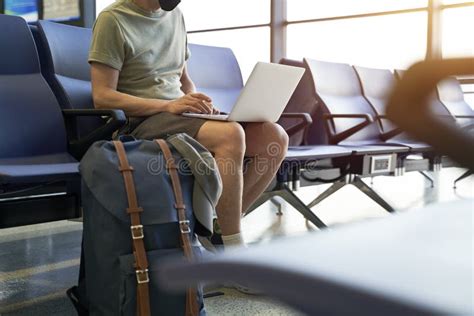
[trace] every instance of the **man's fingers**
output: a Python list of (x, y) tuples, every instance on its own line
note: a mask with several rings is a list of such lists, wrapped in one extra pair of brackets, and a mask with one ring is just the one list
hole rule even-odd
[(206, 95), (201, 93), (191, 93), (190, 95), (201, 100), (207, 101), (208, 102), (212, 102), (212, 99)]
[(190, 102), (192, 103), (188, 104), (194, 108), (199, 111), (199, 113), (207, 114), (207, 108), (199, 101), (195, 101), (197, 102)]
[(212, 104), (205, 101), (202, 101), (201, 103), (205, 108), (207, 112), (205, 113), (209, 114), (212, 114), (213, 112), (213, 108)]
[(189, 106), (191, 105), (187, 106), (185, 112), (188, 112), (200, 114), (203, 112), (197, 108), (193, 106)]

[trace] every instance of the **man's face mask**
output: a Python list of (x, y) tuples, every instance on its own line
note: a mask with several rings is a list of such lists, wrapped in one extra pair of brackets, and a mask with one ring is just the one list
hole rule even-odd
[(167, 11), (171, 11), (175, 9), (181, 1), (182, 0), (159, 0), (160, 5), (163, 10)]

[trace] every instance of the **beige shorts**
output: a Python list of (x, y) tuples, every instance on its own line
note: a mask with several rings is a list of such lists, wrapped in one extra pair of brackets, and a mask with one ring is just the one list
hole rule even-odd
[(133, 136), (138, 139), (145, 139), (150, 140), (162, 138), (166, 138), (169, 136), (179, 133), (185, 133), (194, 138), (195, 138), (199, 130), (206, 120), (197, 118), (191, 118), (166, 112), (163, 112), (143, 119), (139, 118), (130, 118), (127, 127), (119, 134), (128, 134)]

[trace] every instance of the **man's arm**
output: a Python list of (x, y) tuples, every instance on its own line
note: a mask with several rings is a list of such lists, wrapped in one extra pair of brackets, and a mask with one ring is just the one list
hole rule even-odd
[(187, 69), (187, 65), (185, 64), (182, 75), (180, 80), (182, 85), (181, 88), (181, 89), (185, 94), (192, 93), (196, 92), (196, 88), (194, 83), (190, 77), (188, 72)]
[(91, 65), (91, 75), (93, 99), (96, 108), (102, 108), (121, 109), (129, 116), (150, 116), (162, 112), (169, 112), (179, 114), (184, 112), (203, 113), (210, 113), (211, 109), (205, 102), (211, 102), (210, 98), (202, 94), (196, 93), (188, 93), (181, 98), (174, 100), (169, 100), (149, 99), (137, 97), (117, 91), (117, 87), (119, 75), (119, 71), (102, 63), (93, 62)]
[[(180, 79), (181, 85), (181, 89), (185, 94), (194, 93), (196, 92), (196, 87), (189, 74), (187, 70), (187, 65), (185, 64), (182, 75)], [(207, 104), (212, 108), (212, 113), (214, 114), (218, 114), (221, 112), (211, 103)], [(205, 100), (207, 101), (205, 102), (211, 102), (209, 101)]]

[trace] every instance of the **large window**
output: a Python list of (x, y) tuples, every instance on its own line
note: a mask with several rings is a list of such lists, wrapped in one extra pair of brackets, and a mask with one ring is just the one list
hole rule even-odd
[(114, 0), (96, 0), (96, 16), (105, 8), (109, 5), (116, 1)]
[(259, 27), (257, 28), (242, 29), (219, 31), (188, 34), (188, 39), (190, 43), (194, 43), (206, 45), (218, 46), (231, 48), (236, 56), (240, 66), (244, 80), (246, 80), (250, 74), (256, 62), (261, 61), (270, 62), (270, 27)]
[(473, 38), (474, 22), (474, 6), (469, 7), (451, 8), (444, 9), (442, 17), (442, 26), (443, 30), (442, 35), (442, 43), (443, 57), (474, 57), (474, 42)]
[[(471, 33), (474, 28), (474, 2), (462, 0), (329, 0), (286, 0), (287, 5), (286, 16), (283, 9), (271, 10), (272, 0), (182, 0), (180, 7), (185, 17), (191, 43), (231, 47), (239, 60), (245, 80), (257, 61), (270, 61), (270, 56), (275, 56), (273, 62), (278, 62), (277, 58), (283, 56), (296, 59), (304, 57), (382, 68), (405, 68), (428, 55), (436, 57), (440, 53), (445, 57), (474, 56)], [(441, 13), (442, 28), (433, 28), (433, 34), (429, 32), (429, 13)], [(113, 0), (96, 0), (96, 8), (97, 12), (115, 1)], [(432, 43), (438, 43), (441, 39), (441, 45), (427, 45), (429, 35)]]
[(268, 24), (270, 21), (270, 0), (241, 0), (237, 1), (221, 0), (183, 0), (179, 6), (183, 13), (186, 19), (186, 23), (188, 31), (204, 30), (221, 28)]
[(189, 34), (188, 39), (190, 43), (227, 47), (231, 48), (236, 56), (242, 71), (243, 78), (246, 80), (257, 61), (270, 61), (270, 0), (241, 0), (237, 1), (209, 0), (183, 0), (180, 7), (184, 15)]
[(343, 0), (288, 0), (288, 20), (292, 21), (312, 19), (329, 18), (343, 16), (385, 12), (397, 10), (402, 10), (418, 8), (426, 8), (428, 4), (428, 0)]
[[(240, 0), (236, 1), (226, 0), (183, 0), (179, 6), (184, 15), (187, 29), (189, 33), (188, 37), (189, 43), (227, 47), (231, 48), (236, 56), (242, 71), (243, 79), (247, 79), (256, 62), (261, 61), (270, 62), (270, 0)], [(96, 0), (96, 12), (97, 14), (107, 6), (115, 1), (113, 0)]]
[(427, 12), (416, 12), (403, 14), (346, 19), (340, 19), (300, 24), (293, 24), (288, 26), (288, 57), (295, 59), (306, 57), (322, 60), (348, 63), (363, 66), (385, 68), (406, 68), (416, 61), (421, 60), (425, 57), (426, 52)]
[[(472, 38), (472, 30), (474, 30), (474, 2), (451, 0), (443, 0), (443, 4), (448, 5), (443, 9), (442, 16), (442, 52), (443, 58), (468, 57), (474, 57), (474, 46)], [(466, 100), (474, 109), (474, 76), (464, 77), (462, 81)], [(467, 4), (471, 6), (464, 6)]]

